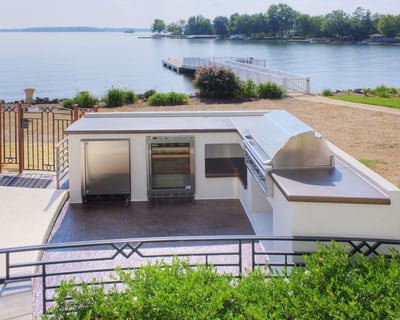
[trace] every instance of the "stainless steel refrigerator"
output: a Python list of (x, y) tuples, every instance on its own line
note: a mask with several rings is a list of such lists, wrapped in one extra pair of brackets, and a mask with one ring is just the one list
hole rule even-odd
[(130, 143), (129, 139), (95, 139), (91, 140), (82, 140), (83, 154), (83, 176), (82, 195), (84, 201), (99, 199), (130, 199), (131, 187), (130, 150)]

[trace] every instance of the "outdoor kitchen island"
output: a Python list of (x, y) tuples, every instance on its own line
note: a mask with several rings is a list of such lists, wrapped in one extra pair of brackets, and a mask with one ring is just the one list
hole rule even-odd
[(296, 236), (342, 236), (398, 239), (400, 235), (400, 190), (396, 187), (327, 141), (311, 128), (285, 111), (196, 112), (99, 113), (89, 113), (68, 128), (70, 179), (70, 202), (75, 203), (108, 199), (124, 199), (131, 202), (152, 201), (160, 199), (184, 199), (189, 201), (223, 199), (239, 199), (257, 235)]

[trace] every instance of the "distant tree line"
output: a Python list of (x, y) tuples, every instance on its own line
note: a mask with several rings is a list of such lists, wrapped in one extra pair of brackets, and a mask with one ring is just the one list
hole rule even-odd
[(377, 34), (387, 38), (393, 38), (400, 35), (400, 15), (389, 15), (373, 14), (368, 10), (358, 7), (351, 15), (341, 10), (335, 10), (325, 15), (313, 16), (296, 11), (286, 4), (281, 3), (270, 5), (266, 13), (246, 14), (235, 13), (229, 17), (221, 16), (215, 17), (213, 21), (200, 15), (190, 17), (187, 21), (183, 20), (167, 24), (161, 19), (155, 19), (151, 28), (153, 32), (161, 33), (166, 32), (176, 36), (191, 35), (215, 35), (226, 37), (236, 34), (254, 38), (331, 38), (343, 40), (362, 40)]

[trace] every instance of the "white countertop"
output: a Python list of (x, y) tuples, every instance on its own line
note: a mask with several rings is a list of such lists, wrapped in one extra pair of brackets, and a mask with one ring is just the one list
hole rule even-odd
[(242, 132), (246, 131), (248, 126), (252, 124), (256, 118), (258, 118), (266, 113), (266, 111), (254, 111), (234, 112), (231, 111), (227, 112), (165, 112), (125, 113), (89, 113), (66, 129), (66, 134), (99, 133), (129, 133), (152, 132), (182, 132), (211, 131), (215, 132), (222, 131), (235, 131)]

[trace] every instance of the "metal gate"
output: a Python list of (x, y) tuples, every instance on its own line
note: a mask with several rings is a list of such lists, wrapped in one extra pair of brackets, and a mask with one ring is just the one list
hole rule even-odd
[[(72, 109), (63, 108), (58, 105), (44, 105), (24, 106), (20, 103), (18, 104), (11, 104), (1, 105), (0, 116), (0, 172), (5, 171), (16, 171), (21, 172), (25, 170), (40, 171), (55, 171), (57, 156), (55, 147), (65, 136), (64, 131), (71, 123), (79, 118), (88, 110), (80, 109), (76, 106)], [(92, 111), (98, 111), (95, 107)]]

